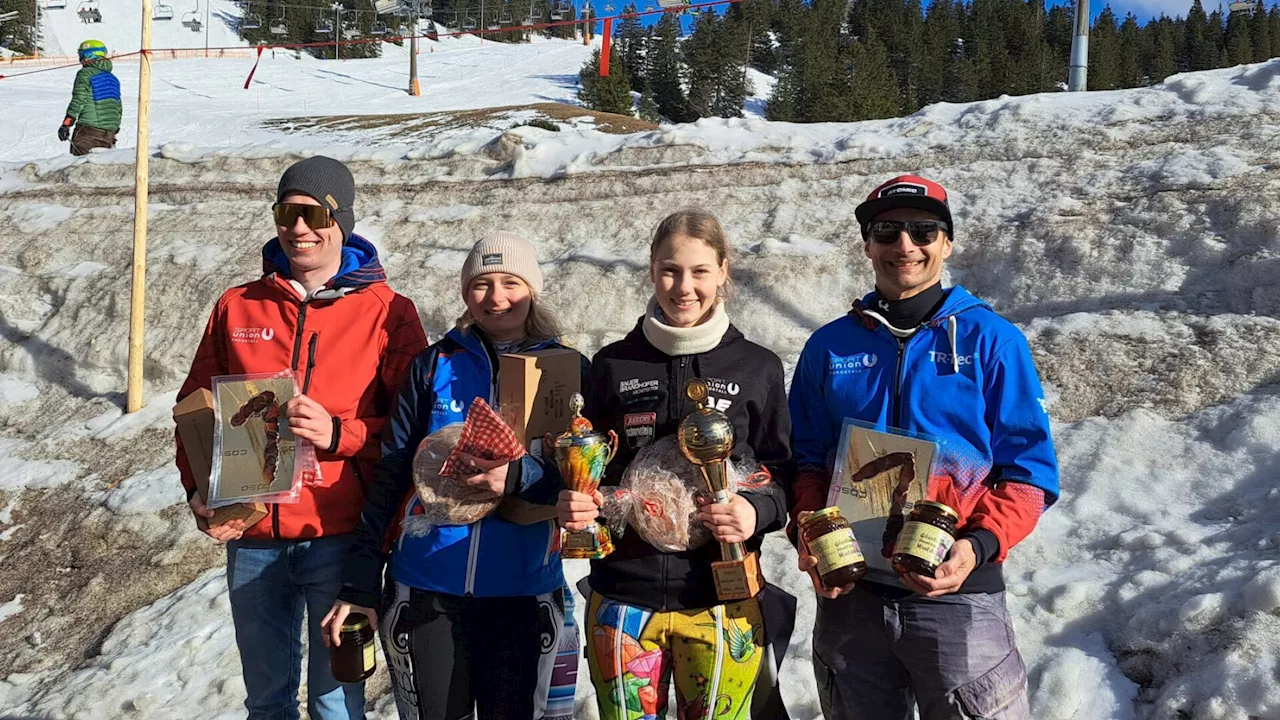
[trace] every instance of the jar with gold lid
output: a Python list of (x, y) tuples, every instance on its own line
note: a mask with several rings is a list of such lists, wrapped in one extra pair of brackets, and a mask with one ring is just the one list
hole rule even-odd
[(843, 587), (854, 583), (866, 573), (867, 565), (848, 521), (842, 516), (838, 507), (829, 507), (814, 512), (801, 522), (800, 532), (811, 555), (817, 559), (819, 576), (824, 587), (828, 589)]
[(374, 674), (376, 666), (375, 632), (367, 616), (362, 613), (353, 613), (343, 622), (340, 632), (340, 644), (330, 646), (330, 664), (333, 677), (341, 683), (354, 683), (361, 682)]
[(944, 504), (931, 501), (922, 501), (915, 504), (897, 540), (891, 563), (902, 572), (912, 572), (932, 578), (938, 568), (946, 559), (956, 539), (958, 518), (956, 511)]

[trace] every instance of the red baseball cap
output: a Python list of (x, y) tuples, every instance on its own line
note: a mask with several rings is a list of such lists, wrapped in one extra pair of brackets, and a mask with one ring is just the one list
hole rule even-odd
[(865, 241), (869, 224), (881, 213), (898, 208), (915, 208), (933, 213), (946, 222), (949, 236), (954, 238), (954, 228), (948, 202), (947, 191), (937, 183), (917, 175), (901, 175), (890, 180), (877, 187), (854, 211)]

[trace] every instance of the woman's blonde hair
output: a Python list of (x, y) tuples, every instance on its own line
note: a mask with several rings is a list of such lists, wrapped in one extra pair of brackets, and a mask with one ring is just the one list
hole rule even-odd
[[(562, 334), (558, 320), (553, 309), (542, 302), (540, 294), (531, 290), (529, 313), (524, 324), (525, 338), (540, 341), (558, 340)], [(469, 308), (465, 308), (457, 320), (455, 327), (464, 334), (470, 331), (476, 320), (472, 315)]]
[[(701, 240), (716, 253), (717, 262), (728, 269), (730, 264), (731, 250), (727, 235), (721, 223), (713, 213), (700, 207), (690, 206), (679, 209), (665, 217), (654, 230), (650, 247), (650, 265), (651, 269), (663, 244), (676, 236), (681, 235)], [(726, 282), (719, 293), (726, 298), (733, 284), (732, 278), (726, 272)]]

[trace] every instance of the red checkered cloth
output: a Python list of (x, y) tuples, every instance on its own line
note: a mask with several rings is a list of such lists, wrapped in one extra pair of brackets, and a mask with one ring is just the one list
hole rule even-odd
[(485, 459), (512, 462), (525, 455), (525, 449), (519, 437), (482, 398), (477, 397), (469, 408), (458, 443), (442, 465), (440, 472), (441, 476), (463, 477), (475, 474), (478, 470), (473, 468), (460, 457), (462, 453)]

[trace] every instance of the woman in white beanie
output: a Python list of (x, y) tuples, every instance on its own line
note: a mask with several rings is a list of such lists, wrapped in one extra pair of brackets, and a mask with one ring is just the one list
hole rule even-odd
[[(422, 511), (414, 488), (411, 465), (420, 442), (429, 434), (463, 420), (475, 397), (496, 404), (498, 355), (559, 347), (556, 317), (539, 300), (544, 281), (532, 244), (514, 233), (498, 232), (474, 244), (461, 270), (461, 289), (466, 308), (453, 331), (418, 355), (391, 411), (379, 463), (367, 494), (357, 540), (344, 569), (344, 586), (328, 620), (334, 636), (347, 614), (356, 611), (378, 619), (401, 720), (454, 720), (475, 715), (481, 720), (570, 719), (575, 691), (578, 646), (571, 595), (567, 590), (555, 546), (559, 534), (553, 519), (518, 525), (495, 513), (469, 525), (435, 526), (424, 536), (404, 531), (404, 519)], [(515, 495), (535, 504), (554, 505), (560, 477), (544, 459), (527, 455), (509, 464), (464, 456), (483, 472), (464, 480), (477, 494), (494, 496)], [(382, 552), (385, 539), (392, 539), (389, 560)], [(384, 560), (388, 563), (386, 590), (382, 585)]]

